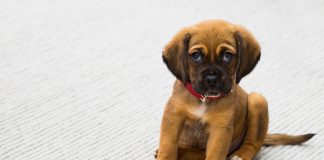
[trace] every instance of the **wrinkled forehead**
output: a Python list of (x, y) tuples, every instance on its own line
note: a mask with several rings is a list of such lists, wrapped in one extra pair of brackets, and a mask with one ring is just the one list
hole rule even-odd
[(213, 27), (205, 28), (195, 28), (193, 32), (192, 33), (189, 46), (189, 52), (197, 49), (203, 51), (203, 54), (212, 54), (217, 55), (221, 53), (221, 52), (225, 50), (229, 50), (234, 54), (236, 54), (236, 44), (233, 31), (227, 28), (222, 27), (218, 28)]

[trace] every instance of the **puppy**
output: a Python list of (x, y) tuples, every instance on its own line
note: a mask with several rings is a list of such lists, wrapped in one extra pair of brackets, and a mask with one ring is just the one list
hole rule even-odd
[(308, 134), (297, 136), (293, 136), (281, 134), (267, 134), (268, 126), (268, 105), (266, 100), (261, 94), (255, 93), (248, 94), (238, 85), (241, 79), (252, 71), (260, 59), (260, 45), (249, 31), (241, 26), (218, 20), (210, 20), (183, 29), (175, 35), (173, 39), (166, 45), (163, 51), (163, 60), (171, 72), (177, 79), (175, 82), (172, 95), (166, 105), (161, 126), (160, 143), (156, 158), (159, 160), (175, 160), (179, 159), (188, 160), (224, 160), (227, 156), (233, 160), (249, 160), (253, 158), (263, 145), (269, 145), (300, 144), (312, 138), (315, 134)]

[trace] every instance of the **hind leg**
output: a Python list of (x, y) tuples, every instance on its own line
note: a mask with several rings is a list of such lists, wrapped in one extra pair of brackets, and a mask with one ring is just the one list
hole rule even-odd
[[(178, 160), (205, 160), (205, 150), (203, 150), (196, 148), (178, 148)], [(156, 159), (157, 157), (158, 151), (157, 149), (155, 156)]]
[(268, 107), (267, 103), (265, 99), (262, 95), (255, 93), (253, 93), (248, 95), (248, 129), (246, 135), (240, 148), (232, 154), (231, 159), (232, 160), (251, 160), (261, 148), (264, 140), (266, 136), (268, 128)]

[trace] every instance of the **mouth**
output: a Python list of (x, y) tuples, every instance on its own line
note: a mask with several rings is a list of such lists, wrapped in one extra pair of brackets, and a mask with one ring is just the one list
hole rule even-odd
[(225, 95), (219, 92), (208, 92), (204, 95), (207, 97), (213, 98), (217, 98), (222, 96)]
[(218, 90), (214, 91), (216, 90), (205, 90), (200, 87), (198, 87), (194, 86), (194, 90), (198, 93), (204, 95), (204, 96), (212, 98), (216, 98), (226, 95), (226, 93)]

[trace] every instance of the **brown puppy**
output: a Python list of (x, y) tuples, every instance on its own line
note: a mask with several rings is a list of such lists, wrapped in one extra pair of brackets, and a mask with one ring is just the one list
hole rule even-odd
[(160, 138), (160, 144), (157, 156), (157, 160), (175, 160), (179, 159), (188, 160), (192, 159), (201, 160), (205, 159), (212, 160), (224, 160), (228, 155), (232, 159), (248, 160), (253, 158), (263, 145), (294, 144), (302, 143), (311, 138), (314, 134), (310, 134), (298, 136), (291, 136), (279, 134), (271, 135), (267, 135), (268, 123), (268, 109), (267, 102), (263, 96), (257, 93), (247, 94), (238, 84), (242, 78), (251, 72), (256, 65), (260, 58), (260, 46), (256, 40), (249, 31), (240, 26), (223, 21), (215, 20), (211, 21), (206, 21), (193, 26), (182, 29), (165, 47), (163, 51), (163, 59), (169, 69), (177, 79), (174, 86), (172, 95), (166, 105), (163, 117)]

